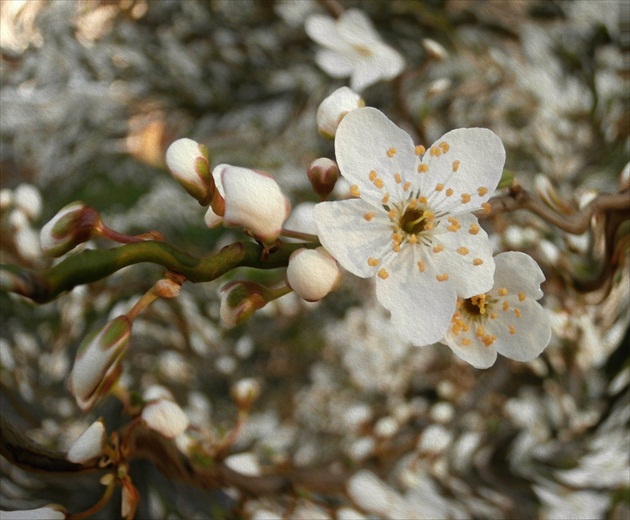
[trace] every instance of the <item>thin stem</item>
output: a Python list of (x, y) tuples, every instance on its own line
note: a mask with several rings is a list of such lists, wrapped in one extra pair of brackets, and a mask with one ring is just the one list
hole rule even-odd
[(117, 486), (116, 483), (116, 479), (112, 477), (108, 483), (105, 491), (103, 495), (99, 500), (99, 501), (89, 508), (81, 512), (73, 514), (67, 514), (66, 519), (69, 520), (82, 520), (90, 517), (102, 509), (109, 501), (113, 493)]
[(318, 236), (316, 235), (285, 229), (281, 229), (281, 235), (288, 238), (293, 238), (303, 240), (309, 242), (318, 242), (319, 240)]

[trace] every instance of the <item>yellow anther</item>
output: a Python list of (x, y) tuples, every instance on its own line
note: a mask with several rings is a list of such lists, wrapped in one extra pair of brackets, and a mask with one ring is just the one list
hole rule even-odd
[(393, 242), (400, 244), (403, 240), (403, 235), (399, 233), (393, 233), (391, 237)]
[(397, 217), (398, 213), (398, 211), (394, 209), (391, 209), (388, 213), (389, 218), (393, 220), (394, 219)]
[(438, 253), (444, 250), (444, 246), (441, 244), (439, 244), (432, 248), (432, 249), (434, 253)]
[(416, 200), (421, 204), (427, 205), (427, 201), (426, 197), (422, 196), (421, 196)]
[(373, 183), (376, 187), (380, 189), (381, 188), (384, 186), (383, 180), (379, 178), (376, 178), (373, 182)]
[(483, 203), (481, 205), (483, 209), (483, 214), (487, 215), (491, 213), (491, 208), (492, 210), (491, 204), (487, 202)]
[(521, 310), (517, 308), (516, 309), (515, 307), (514, 312), (517, 318), (521, 318), (522, 316)]
[(428, 210), (425, 210), (423, 213), (422, 217), (428, 221), (432, 221), (435, 219), (435, 215), (432, 211)]
[(508, 311), (510, 309), (510, 305), (508, 301), (504, 301), (502, 306), (503, 310), (504, 311)]
[(479, 258), (475, 258), (473, 261), (473, 264), (474, 266), (478, 266), (483, 264), (483, 260)]
[(408, 241), (411, 244), (416, 244), (418, 241), (417, 236), (414, 234), (409, 236)]
[(372, 257), (369, 257), (367, 261), (368, 265), (374, 267), (378, 266), (380, 264), (380, 260)]
[(463, 193), (461, 196), (461, 202), (465, 204), (466, 203), (470, 202), (471, 198), (471, 195), (467, 193)]
[(519, 291), (518, 296), (519, 301), (524, 301), (526, 298), (526, 296), (524, 292), (520, 292)]
[(460, 162), (459, 160), (455, 160), (452, 165), (452, 168), (453, 172), (457, 172), (459, 168), (460, 164)]
[(376, 216), (376, 212), (369, 212), (364, 214), (364, 219), (369, 222), (370, 221)]
[(396, 183), (399, 184), (403, 181), (402, 180), (400, 173), (395, 173), (394, 178)]
[(495, 319), (498, 317), (498, 313), (495, 312), (495, 313), (490, 314), (490, 319), (494, 320)]
[(448, 188), (445, 193), (447, 197), (449, 197), (453, 195), (454, 191), (452, 188)]
[(429, 222), (429, 221), (424, 224), (424, 230), (427, 231), (432, 229), (436, 226), (435, 225), (433, 222)]
[(477, 325), (475, 330), (475, 334), (479, 337), (481, 338), (481, 337), (485, 336), (485, 330), (483, 326), (481, 325)]
[(484, 344), (486, 347), (490, 347), (494, 342), (496, 340), (496, 336), (494, 335), (487, 335), (482, 338), (481, 339)]
[(509, 330), (510, 334), (514, 335), (515, 333), (516, 335), (516, 329), (514, 325), (509, 325)]
[(436, 185), (435, 190), (435, 191), (439, 192), (443, 190), (444, 189), (444, 185), (440, 183)]
[(456, 218), (450, 216), (447, 220), (449, 221), (451, 225), (449, 226), (448, 226), (447, 230), (451, 232), (455, 232), (459, 230), (461, 226), (459, 222)]
[(413, 209), (418, 205), (418, 201), (417, 199), (413, 199), (411, 200), (410, 200), (407, 207), (409, 208), (407, 209)]
[(378, 176), (376, 171), (375, 170), (371, 170), (369, 174), (369, 179), (370, 181), (374, 181), (377, 177)]
[(456, 252), (463, 256), (467, 255), (469, 252), (468, 248), (461, 246), (463, 247), (459, 247), (456, 251), (458, 251)]
[(422, 145), (417, 145), (414, 150), (416, 155), (422, 155), (426, 152), (426, 148)]
[(498, 294), (501, 296), (505, 296), (509, 293), (508, 292), (507, 288), (501, 288), (498, 290)]
[(481, 197), (487, 194), (488, 192), (488, 188), (484, 187), (479, 187), (477, 190), (478, 195)]
[(360, 197), (360, 194), (358, 185), (351, 185), (349, 189), (350, 193), (353, 197)]
[(448, 143), (444, 141), (440, 143), (439, 143), (438, 147), (439, 146), (443, 152), (443, 153), (447, 153), (450, 147)]
[(389, 274), (384, 268), (381, 268), (378, 272), (378, 274), (379, 278), (384, 279), (388, 278)]
[(436, 157), (437, 157), (441, 156), (442, 152), (439, 147), (433, 146), (432, 146), (429, 151), (430, 155)]
[(440, 282), (443, 282), (448, 280), (448, 274), (446, 273), (442, 273), (444, 274), (440, 274), (436, 275), (436, 279)]
[(471, 235), (475, 235), (480, 231), (480, 227), (476, 224), (471, 224), (469, 228), (469, 232)]
[(392, 147), (388, 149), (386, 153), (387, 153), (388, 157), (392, 158), (396, 153), (397, 152), (396, 148)]
[(463, 338), (461, 341), (462, 346), (469, 346), (473, 343), (472, 342), (471, 340), (467, 338)]
[(391, 194), (387, 193), (383, 196), (382, 200), (382, 204), (387, 204), (389, 200)]
[(417, 167), (417, 171), (420, 173), (425, 173), (427, 172), (429, 168), (427, 164), (422, 163)]
[(420, 272), (425, 272), (425, 265), (423, 261), (418, 261), (417, 264), (418, 268)]
[(397, 253), (400, 252), (401, 248), (400, 243), (394, 243), (392, 247), (393, 252)]
[(410, 186), (411, 188), (411, 183), (408, 181), (403, 184), (403, 190), (405, 191), (409, 190)]

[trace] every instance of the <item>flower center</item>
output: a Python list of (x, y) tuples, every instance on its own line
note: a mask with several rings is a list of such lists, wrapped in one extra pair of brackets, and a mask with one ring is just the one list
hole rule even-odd
[(494, 302), (490, 299), (487, 298), (487, 294), (483, 294), (477, 295), (467, 299), (460, 299), (461, 303), (458, 302), (459, 311), (468, 315), (468, 317), (475, 321), (482, 319), (487, 317), (487, 309), (491, 307)]
[(399, 220), (399, 226), (401, 230), (408, 234), (416, 234), (425, 230), (425, 226), (428, 220), (429, 214), (424, 208), (407, 208)]

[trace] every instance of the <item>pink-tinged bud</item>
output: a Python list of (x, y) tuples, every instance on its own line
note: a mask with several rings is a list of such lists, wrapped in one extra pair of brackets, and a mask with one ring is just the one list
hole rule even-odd
[(257, 240), (265, 244), (273, 244), (280, 234), (282, 226), (290, 211), (290, 203), (281, 191), (279, 186), (273, 178), (267, 174), (246, 168), (224, 165), (217, 167), (219, 169), (225, 198), (225, 208), (224, 221), (226, 225), (243, 227), (253, 233)]
[(318, 158), (311, 163), (307, 172), (307, 175), (311, 183), (316, 194), (318, 194), (322, 200), (325, 200), (333, 190), (337, 181), (339, 178), (339, 168), (335, 162), (327, 158)]
[(136, 487), (132, 484), (131, 479), (127, 477), (122, 481), (121, 506), (121, 515), (123, 519), (130, 519), (134, 518), (137, 506), (140, 502), (140, 494)]
[(307, 301), (312, 302), (320, 300), (337, 287), (340, 280), (340, 271), (336, 261), (321, 247), (314, 250), (301, 248), (290, 255), (286, 276), (288, 286), (302, 298)]
[(84, 464), (93, 460), (101, 456), (103, 452), (103, 448), (106, 438), (106, 430), (103, 420), (99, 419), (86, 429), (73, 444), (66, 455), (67, 460), (80, 464)]
[(258, 398), (260, 395), (261, 387), (259, 382), (252, 378), (245, 378), (236, 382), (231, 388), (231, 395), (233, 400), (238, 408), (244, 410), (248, 410)]
[(69, 383), (70, 391), (74, 395), (78, 405), (83, 411), (89, 410), (98, 399), (108, 391), (118, 378), (122, 369), (120, 365), (126, 351), (131, 332), (131, 322), (127, 316), (119, 316), (100, 329), (87, 336), (80, 345), (70, 377)]
[(324, 138), (332, 140), (335, 136), (338, 127), (342, 119), (351, 111), (365, 106), (364, 100), (355, 92), (347, 87), (341, 87), (335, 91), (322, 101), (318, 108), (316, 116), (318, 131)]
[(184, 411), (174, 402), (169, 399), (160, 399), (151, 402), (145, 406), (142, 412), (141, 417), (148, 427), (158, 432), (165, 437), (170, 438), (176, 437), (182, 433), (188, 428), (189, 420)]
[(31, 510), (9, 511), (0, 510), (0, 518), (3, 520), (64, 520), (66, 517), (66, 510), (63, 506), (56, 504), (49, 504), (47, 506)]
[(40, 244), (42, 252), (49, 257), (58, 257), (68, 252), (78, 245), (87, 241), (98, 232), (101, 221), (98, 212), (80, 201), (76, 201), (64, 207), (40, 230)]
[(227, 284), (221, 290), (221, 295), (220, 316), (225, 325), (229, 327), (233, 327), (242, 323), (248, 319), (258, 310), (265, 306), (268, 302), (267, 294), (268, 290), (264, 287), (254, 282), (240, 281), (236, 281)]
[(177, 140), (170, 145), (166, 153), (166, 162), (169, 169), (175, 178), (184, 189), (192, 196), (198, 200), (201, 205), (209, 205), (212, 199), (215, 191), (215, 185), (210, 170), (207, 147), (193, 140), (186, 138), (182, 138)]

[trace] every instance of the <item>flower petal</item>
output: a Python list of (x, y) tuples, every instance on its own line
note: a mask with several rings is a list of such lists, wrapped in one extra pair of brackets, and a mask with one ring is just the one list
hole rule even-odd
[(428, 167), (427, 171), (420, 174), (419, 184), (422, 191), (435, 209), (452, 213), (465, 212), (476, 210), (491, 197), (501, 177), (505, 160), (505, 151), (500, 138), (489, 129), (481, 128), (454, 129), (436, 141), (423, 156), (421, 162)]
[(526, 254), (521, 252), (512, 251), (499, 254), (495, 256), (496, 270), (494, 288), (507, 288), (513, 293), (522, 292), (529, 297), (537, 300), (544, 296), (540, 286), (545, 279), (543, 272), (533, 258)]
[(323, 49), (318, 51), (315, 58), (317, 65), (333, 78), (342, 78), (350, 76), (353, 72), (355, 68), (355, 63), (346, 55), (333, 50)]
[(440, 274), (431, 263), (427, 262), (422, 273), (417, 266), (421, 257), (422, 248), (409, 246), (403, 248), (394, 258), (387, 269), (387, 278), (378, 277), (376, 285), (377, 300), (392, 313), (392, 321), (402, 339), (410, 342), (417, 346), (427, 345), (439, 341), (445, 334), (456, 307), (457, 296), (451, 283), (438, 281), (436, 277)]
[[(375, 275), (380, 266), (368, 264), (368, 259), (372, 258), (377, 259), (382, 263), (386, 255), (391, 252), (390, 241), (391, 231), (387, 217), (381, 208), (379, 212), (374, 211), (374, 207), (360, 199), (318, 203), (314, 209), (314, 216), (320, 240), (322, 244), (344, 269), (360, 277), (366, 278)], [(363, 216), (375, 214), (369, 221)]]
[(336, 23), (334, 19), (328, 16), (320, 15), (312, 15), (305, 21), (305, 30), (308, 36), (317, 43), (324, 47), (334, 49), (346, 46), (345, 40), (341, 37)]
[(497, 350), (492, 346), (487, 346), (482, 343), (478, 337), (472, 334), (465, 337), (471, 342), (468, 346), (462, 343), (463, 337), (449, 333), (444, 340), (451, 350), (461, 359), (465, 361), (474, 367), (480, 369), (485, 369), (490, 367), (494, 364), (497, 357)]
[(350, 83), (352, 89), (359, 92), (371, 85), (382, 79), (390, 79), (401, 73), (405, 66), (404, 60), (400, 54), (392, 49), (379, 43), (375, 48), (373, 56), (361, 59), (355, 63), (353, 72)]
[(403, 184), (412, 171), (416, 160), (413, 143), (409, 135), (393, 123), (379, 110), (369, 107), (355, 109), (347, 114), (340, 124), (335, 139), (335, 153), (341, 173), (350, 183), (358, 186), (361, 197), (378, 207), (382, 206), (382, 199), (387, 193), (395, 200), (401, 200), (403, 196)]
[[(435, 258), (435, 263), (439, 262), (441, 272), (447, 273), (454, 283), (455, 289), (460, 297), (467, 298), (487, 292), (492, 288), (495, 265), (492, 255), (492, 249), (486, 233), (478, 224), (477, 218), (471, 214), (461, 214), (456, 217), (450, 217), (446, 220), (441, 221), (434, 235), (432, 254)], [(444, 249), (436, 253), (435, 247), (441, 243)]]
[(381, 43), (381, 37), (375, 29), (369, 17), (362, 10), (356, 9), (347, 9), (339, 18), (336, 23), (338, 32), (346, 42), (352, 45), (368, 46)]

